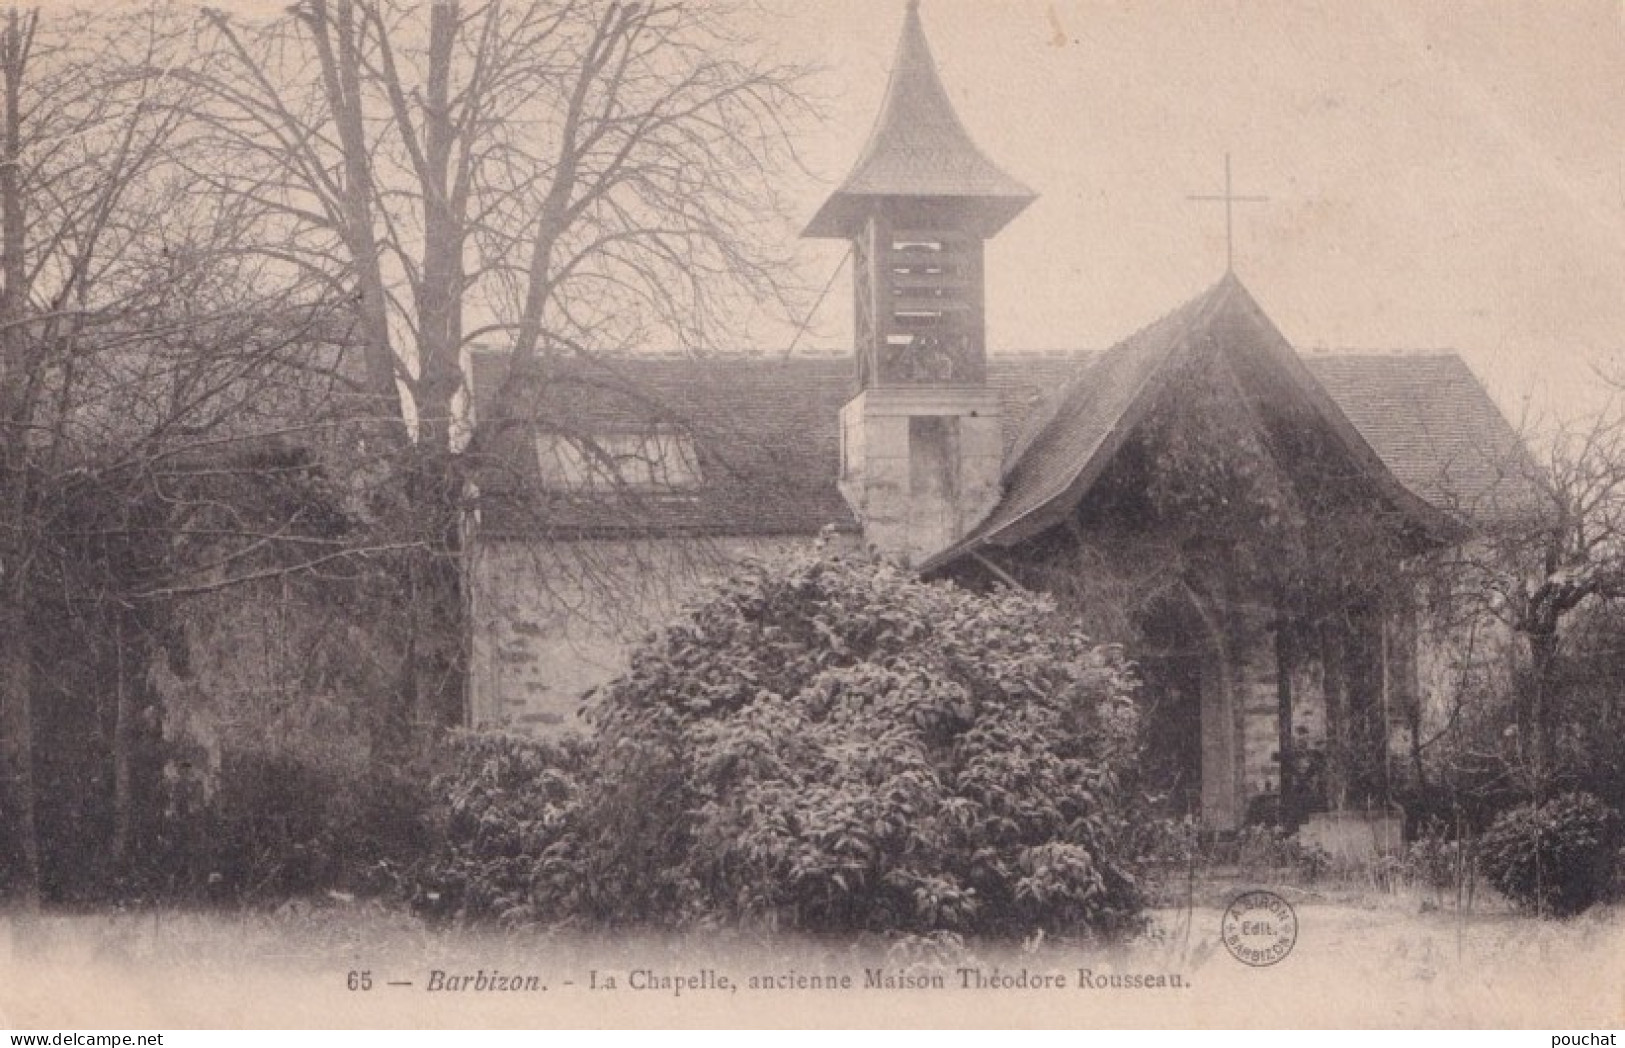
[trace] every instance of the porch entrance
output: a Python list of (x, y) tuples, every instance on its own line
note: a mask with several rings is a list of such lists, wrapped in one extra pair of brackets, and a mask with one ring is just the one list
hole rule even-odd
[(1164, 796), (1170, 814), (1196, 816), (1206, 830), (1233, 830), (1240, 825), (1241, 807), (1237, 793), (1237, 738), (1219, 640), (1190, 597), (1158, 601), (1144, 620), (1138, 663), (1142, 680), (1141, 699), (1146, 719), (1144, 769), (1147, 785)]

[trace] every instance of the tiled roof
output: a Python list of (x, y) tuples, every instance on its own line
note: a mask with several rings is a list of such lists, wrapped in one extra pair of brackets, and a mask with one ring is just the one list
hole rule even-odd
[[(1074, 352), (991, 354), (988, 381), (1001, 395), (1007, 446), (1004, 501), (972, 537), (973, 543), (1019, 541), (1081, 498), (1147, 406), (1157, 377), (1173, 354), (1220, 343), (1248, 343), (1291, 377), (1296, 396), (1338, 434), (1365, 474), (1377, 477), (1397, 504), (1419, 520), (1432, 513), (1479, 521), (1528, 511), (1542, 499), (1521, 442), (1464, 363), (1454, 353), (1325, 355), (1299, 359), (1237, 281), (1228, 280), (1104, 353)], [(840, 408), (856, 391), (849, 356), (715, 354), (703, 356), (622, 356), (554, 361), (528, 385), (527, 412), (544, 429), (588, 434), (661, 424), (692, 434), (704, 483), (696, 490), (660, 495), (630, 493), (548, 494), (527, 505), (505, 497), (513, 464), (533, 482), (537, 474), (534, 450), (510, 443), (498, 454), (504, 468), (487, 472), (483, 525), (493, 535), (567, 535), (683, 532), (716, 535), (811, 535), (828, 525), (855, 531), (856, 522), (837, 489)], [(490, 403), (506, 360), (501, 352), (478, 352), (473, 375), (476, 406)]]
[[(527, 417), (561, 432), (602, 432), (654, 425), (672, 426), (693, 434), (704, 482), (697, 492), (655, 496), (621, 493), (544, 496), (544, 502), (521, 505), (506, 496), (514, 463), (529, 482), (537, 479), (533, 453), (507, 440), (500, 469), (487, 469), (482, 522), (488, 533), (514, 535), (673, 531), (717, 535), (815, 534), (826, 525), (856, 531), (857, 524), (836, 487), (839, 456), (838, 412), (856, 391), (853, 365), (848, 355), (771, 356), (744, 354), (703, 356), (622, 356), (560, 361), (530, 383), (525, 401)], [(1089, 355), (1076, 353), (1030, 353), (990, 359), (989, 383), (1000, 392), (1008, 442), (1015, 440), (1021, 421)], [(492, 402), (507, 358), (501, 352), (478, 351), (472, 360), (475, 406)]]
[(1551, 505), (1529, 450), (1458, 355), (1440, 352), (1397, 357), (1392, 354), (1346, 354), (1309, 356), (1306, 361), (1320, 383), (1401, 482), (1433, 504), (1471, 520), (1505, 520), (1548, 511)]
[(1004, 499), (974, 535), (975, 543), (1002, 538), (1007, 531), (1029, 525), (1028, 531), (1043, 523), (1035, 518), (1073, 488), (1091, 483), (1132, 429), (1149, 401), (1150, 385), (1166, 371), (1165, 366), (1188, 332), (1198, 330), (1215, 305), (1211, 294), (1192, 301), (1082, 366), (1041, 409), (1026, 419), (1004, 466)]
[[(697, 491), (665, 494), (614, 492), (543, 494), (540, 503), (521, 504), (508, 498), (502, 470), (488, 470), (482, 485), (482, 525), (490, 534), (555, 534), (665, 532), (735, 535), (814, 534), (828, 524), (851, 530), (857, 526), (834, 484), (838, 437), (836, 414), (852, 383), (850, 362), (834, 359), (609, 357), (556, 361), (528, 381), (522, 409), (540, 428), (570, 434), (592, 434), (660, 424), (691, 433), (703, 482)], [(506, 361), (501, 353), (477, 352), (472, 362), (476, 408), (491, 403)], [(534, 451), (517, 449), (510, 439), (505, 449), (530, 481), (537, 477)]]
[(989, 237), (1035, 199), (1030, 189), (1001, 170), (980, 151), (960, 121), (943, 86), (925, 36), (916, 4), (911, 2), (877, 124), (850, 175), (810, 222), (805, 235), (817, 237), (850, 237), (875, 199), (893, 197), (949, 199), (982, 219), (981, 234)]

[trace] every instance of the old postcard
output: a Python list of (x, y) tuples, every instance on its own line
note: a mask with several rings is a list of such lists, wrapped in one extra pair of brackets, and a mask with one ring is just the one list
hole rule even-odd
[(318, 0), (77, 8), (57, 1), (0, 13), (0, 1020), (15, 1029), (752, 1027), (1621, 1028), (1625, 1014), (1625, 8), (1616, 0), (1462, 4), (1040, 0)]

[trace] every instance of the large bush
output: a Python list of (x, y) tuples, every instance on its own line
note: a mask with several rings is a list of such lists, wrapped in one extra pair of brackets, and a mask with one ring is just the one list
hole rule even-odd
[(1560, 916), (1578, 913), (1599, 900), (1610, 884), (1619, 827), (1618, 814), (1588, 793), (1568, 793), (1541, 804), (1525, 804), (1502, 813), (1478, 842), (1481, 865), (1491, 883), (1512, 900), (1542, 913)]
[(563, 912), (581, 885), (581, 864), (575, 860), (574, 826), (580, 806), (586, 746), (573, 740), (555, 743), (500, 731), (453, 735), (445, 749), (450, 767), (435, 779), (432, 790), (439, 799), (432, 821), (438, 847), (412, 869), (411, 903), (426, 915), (455, 919), (493, 919), (505, 923), (532, 924), (545, 912)]
[(608, 687), (597, 706), (593, 783), (582, 792), (565, 851), (581, 879), (571, 892), (545, 891), (555, 906), (601, 921), (750, 922), (820, 931), (947, 930), (997, 936), (1119, 927), (1137, 914), (1142, 896), (1126, 852), (1130, 817), (1124, 775), (1134, 762), (1138, 724), (1128, 667), (1117, 649), (1095, 646), (1045, 598), (1008, 590), (982, 596), (945, 584), (927, 584), (892, 566), (807, 556), (782, 567), (750, 566), (709, 601), (633, 656), (630, 672)]

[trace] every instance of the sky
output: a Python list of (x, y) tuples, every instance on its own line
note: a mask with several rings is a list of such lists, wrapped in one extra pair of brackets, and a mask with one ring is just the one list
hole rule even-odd
[[(988, 334), (990, 350), (1106, 348), (1211, 286), (1225, 271), (1223, 207), (1186, 198), (1222, 191), (1225, 153), (1231, 153), (1237, 193), (1269, 197), (1268, 203), (1237, 206), (1236, 273), (1299, 351), (1459, 351), (1513, 420), (1532, 419), (1531, 429), (1600, 408), (1625, 385), (1625, 0), (922, 0), (922, 16), (944, 83), (971, 135), (994, 161), (1035, 190), (1040, 198), (988, 245)], [(736, 323), (754, 349), (851, 349), (852, 299), (842, 244), (796, 236), (859, 155), (878, 111), (905, 12), (905, 0), (743, 0), (740, 30), (783, 59), (822, 68), (814, 84), (827, 119), (805, 126), (796, 144), (809, 171), (781, 173), (790, 213), (782, 236), (796, 251), (803, 284), (832, 289), (806, 330), (761, 314)], [(219, 0), (232, 10), (278, 12), (281, 0)]]
[[(1236, 191), (1270, 200), (1236, 207), (1236, 272), (1299, 351), (1459, 351), (1511, 416), (1545, 422), (1599, 408), (1610, 390), (1598, 373), (1625, 376), (1625, 13), (1620, 0), (1287, 3), (1276, 0), (922, 0), (922, 18), (946, 86), (972, 136), (989, 156), (1040, 195), (989, 247), (987, 265), (990, 350), (1105, 348), (1217, 282), (1225, 270), (1223, 207), (1186, 200), (1222, 191), (1224, 154), (1232, 153)], [(809, 218), (854, 162), (873, 124), (903, 19), (905, 0), (761, 0), (752, 26), (783, 58), (819, 64), (828, 120), (801, 140), (813, 177), (786, 176), (798, 220)], [(830, 348), (851, 346), (850, 278), (843, 272), (800, 345)], [(807, 282), (820, 287), (842, 261), (843, 244), (809, 240), (798, 252)], [(795, 336), (789, 327), (762, 335), (769, 344)]]

